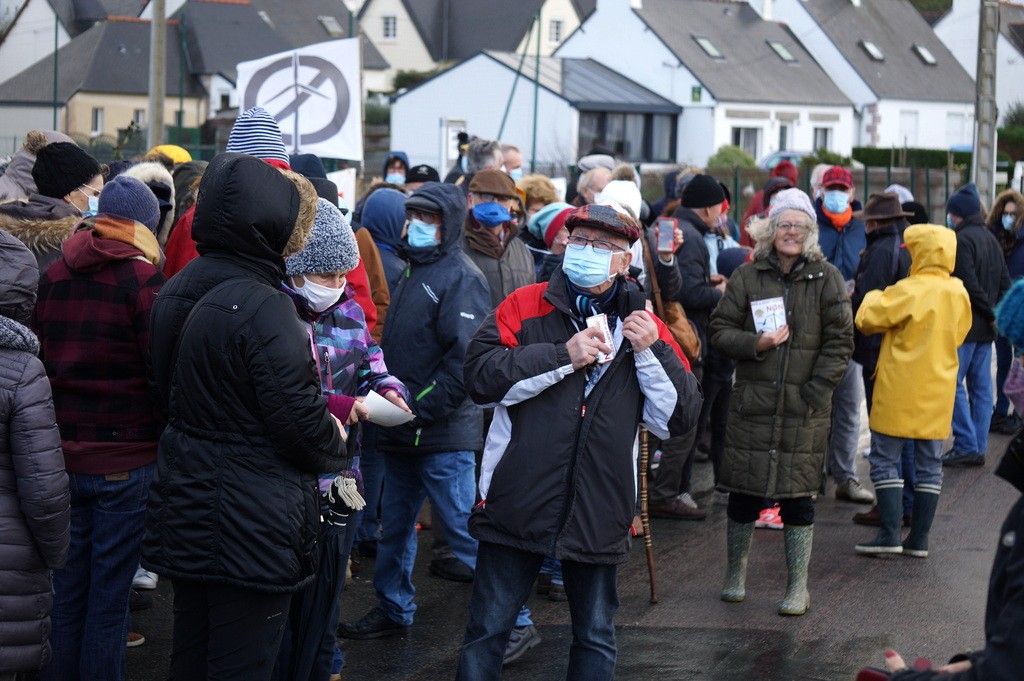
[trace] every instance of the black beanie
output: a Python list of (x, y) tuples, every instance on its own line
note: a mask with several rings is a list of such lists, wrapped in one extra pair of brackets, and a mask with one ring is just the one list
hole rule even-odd
[(681, 206), (688, 208), (695, 209), (708, 207), (720, 204), (725, 200), (725, 195), (718, 181), (710, 175), (700, 174), (693, 177), (685, 187), (681, 196)]
[(32, 177), (36, 184), (39, 194), (53, 198), (62, 198), (88, 182), (101, 173), (100, 165), (96, 160), (74, 143), (64, 142), (55, 142), (45, 146), (38, 153), (32, 171)]

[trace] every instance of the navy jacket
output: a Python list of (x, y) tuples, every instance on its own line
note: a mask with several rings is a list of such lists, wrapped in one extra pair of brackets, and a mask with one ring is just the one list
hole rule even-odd
[[(855, 216), (840, 230), (834, 227), (830, 219), (823, 211), (822, 199), (818, 198), (815, 202), (819, 232), (819, 244), (828, 262), (839, 269), (846, 281), (854, 280), (861, 254), (867, 246), (865, 225)], [(861, 210), (860, 201), (853, 200), (851, 204), (854, 212)]]
[(970, 297), (973, 322), (965, 342), (970, 343), (993, 342), (997, 336), (994, 326), (994, 308), (1011, 284), (1002, 250), (995, 238), (985, 226), (980, 215), (965, 219), (956, 229), (957, 241), (956, 264), (952, 275), (961, 279)]
[(427, 197), (442, 207), (443, 220), (441, 244), (428, 248), (411, 248), (406, 242), (403, 254), (409, 263), (392, 294), (391, 306), (381, 343), (391, 374), (402, 380), (413, 399), (409, 405), (418, 418), (407, 424), (378, 430), (377, 447), (383, 451), (411, 453), (479, 450), (482, 446), (482, 412), (468, 397), (463, 381), (462, 370), (467, 345), (491, 308), (489, 287), (482, 273), (462, 251), (459, 244), (467, 211), (466, 200), (458, 186), (426, 182), (416, 193)]
[[(696, 327), (703, 348), (707, 348), (710, 315), (724, 295), (710, 283), (711, 270), (708, 250), (704, 240), (704, 235), (709, 230), (703, 221), (691, 209), (680, 207), (672, 215), (679, 220), (679, 224), (684, 236), (684, 242), (676, 252), (676, 256), (682, 284), (675, 299), (683, 306), (688, 318)], [(702, 356), (706, 352), (702, 348)]]
[[(881, 290), (908, 276), (911, 263), (910, 254), (904, 246), (900, 228), (894, 224), (877, 230), (867, 235), (867, 247), (862, 256), (855, 275), (855, 288), (851, 298), (854, 317), (866, 293), (873, 290)], [(872, 376), (876, 366), (883, 335), (878, 333), (867, 337), (855, 328), (854, 333), (854, 351), (852, 359), (863, 365), (866, 376)]]

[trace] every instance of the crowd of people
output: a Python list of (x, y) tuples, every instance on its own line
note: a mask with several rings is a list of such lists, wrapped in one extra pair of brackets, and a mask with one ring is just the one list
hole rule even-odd
[[(145, 643), (130, 619), (162, 578), (173, 585), (174, 615), (170, 678), (336, 681), (345, 663), (340, 641), (403, 635), (414, 625), (417, 523), (433, 526), (429, 573), (472, 586), (456, 678), (490, 680), (541, 642), (526, 602), (533, 591), (567, 602), (573, 625), (567, 679), (612, 679), (615, 666), (616, 576), (640, 525), (641, 456), (657, 464), (648, 489), (652, 517), (702, 522), (713, 504), (725, 505), (727, 566), (720, 599), (741, 603), (756, 527), (782, 529), (788, 581), (777, 613), (797, 617), (808, 611), (815, 505), (831, 477), (836, 499), (868, 506), (852, 520), (879, 528), (854, 551), (926, 558), (945, 467), (984, 465), (990, 431), (1019, 432), (1024, 381), (1021, 285), (1024, 269), (1024, 195), (1003, 191), (987, 214), (973, 184), (950, 195), (945, 226), (932, 225), (907, 189), (896, 184), (860, 205), (850, 171), (837, 165), (814, 168), (806, 194), (792, 163), (780, 163), (737, 224), (728, 187), (697, 167), (667, 173), (661, 201), (644, 201), (638, 171), (601, 148), (583, 156), (564, 196), (542, 174), (526, 174), (516, 146), (469, 138), (446, 176), (393, 150), (359, 202), (350, 208), (313, 154), (288, 154), (274, 117), (257, 107), (238, 116), (225, 153), (197, 162), (182, 148), (162, 144), (139, 161), (102, 164), (59, 132), (33, 131), (0, 180), (0, 402), (8, 416), (0, 435), (0, 680), (31, 672), (46, 681), (126, 678), (126, 648)], [(995, 678), (1021, 655), (1007, 640), (1015, 550), (1004, 541), (994, 572), (986, 650), (949, 669), (967, 679)], [(345, 577), (372, 557), (377, 604), (361, 618), (344, 607)], [(857, 478), (861, 403), (869, 407), (871, 490)], [(698, 504), (692, 468), (701, 457), (711, 461), (716, 492)], [(1015, 440), (999, 471), (1020, 488), (1024, 446)], [(995, 392), (990, 369), (993, 342), (998, 366)], [(1021, 523), (1019, 507), (1007, 521), (1007, 533)], [(894, 653), (890, 669), (911, 677)]]

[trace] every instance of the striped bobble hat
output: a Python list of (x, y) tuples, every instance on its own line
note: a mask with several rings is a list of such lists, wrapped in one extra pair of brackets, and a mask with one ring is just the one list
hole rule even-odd
[(289, 164), (289, 158), (284, 145), (281, 131), (275, 119), (263, 107), (255, 107), (242, 113), (237, 119), (230, 133), (226, 151), (248, 154), (266, 160), (277, 160)]

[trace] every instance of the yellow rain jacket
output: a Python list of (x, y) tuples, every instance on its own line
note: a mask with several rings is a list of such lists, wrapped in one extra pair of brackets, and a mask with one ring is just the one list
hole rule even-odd
[(955, 263), (957, 238), (953, 231), (941, 226), (923, 224), (909, 227), (903, 237), (912, 259), (910, 275), (885, 289), (867, 292), (856, 315), (855, 324), (865, 334), (884, 333), (876, 374), (870, 425), (871, 430), (894, 437), (933, 440), (944, 440), (950, 432), (959, 362), (957, 352), (971, 328), (972, 318), (969, 296), (961, 281), (951, 276)]

